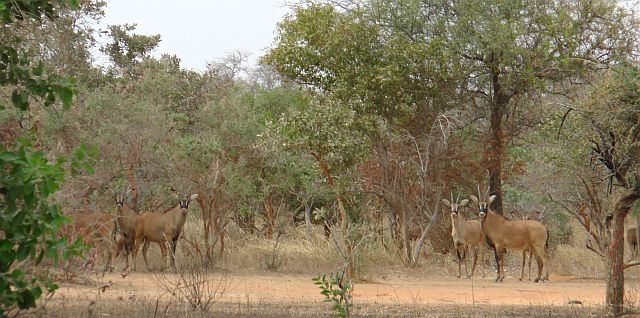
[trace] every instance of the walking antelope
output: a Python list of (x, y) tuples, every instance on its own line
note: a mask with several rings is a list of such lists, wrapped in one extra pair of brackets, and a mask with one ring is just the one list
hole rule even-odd
[[(451, 195), (451, 202), (442, 198), (442, 203), (451, 208), (451, 216), (452, 230), (451, 234), (456, 250), (458, 261), (458, 273), (457, 277), (460, 278), (461, 274), (461, 264), (464, 260), (466, 278), (471, 278), (474, 274), (478, 257), (480, 256), (483, 277), (485, 277), (484, 262), (485, 239), (481, 229), (480, 224), (477, 220), (465, 220), (459, 209), (469, 204), (469, 199), (464, 199), (458, 203), (459, 195), (454, 202), (452, 192)], [(467, 267), (467, 261), (466, 252), (469, 251), (473, 253), (473, 262), (471, 275), (469, 275)]]
[(163, 214), (159, 213), (147, 213), (142, 215), (136, 223), (135, 237), (135, 246), (133, 251), (134, 265), (140, 243), (144, 241), (144, 245), (142, 251), (146, 267), (150, 270), (147, 257), (147, 251), (151, 242), (157, 243), (161, 250), (162, 261), (161, 270), (164, 269), (166, 262), (167, 246), (170, 247), (171, 266), (174, 271), (177, 271), (175, 264), (175, 256), (178, 238), (180, 237), (186, 219), (189, 203), (197, 198), (199, 194), (193, 194), (186, 200), (180, 200), (179, 204), (169, 211)]
[(482, 230), (489, 245), (493, 248), (497, 265), (497, 275), (496, 282), (502, 281), (505, 277), (504, 268), (504, 253), (505, 249), (519, 250), (531, 250), (535, 256), (538, 267), (538, 277), (533, 281), (537, 282), (548, 278), (548, 268), (543, 278), (543, 271), (547, 262), (546, 251), (548, 244), (549, 233), (547, 228), (542, 223), (532, 220), (509, 220), (503, 216), (495, 213), (489, 207), (497, 195), (489, 195), (489, 187), (485, 192), (484, 196), (480, 193), (480, 189), (478, 185), (478, 197), (471, 195), (471, 199), (479, 206), (479, 215)]

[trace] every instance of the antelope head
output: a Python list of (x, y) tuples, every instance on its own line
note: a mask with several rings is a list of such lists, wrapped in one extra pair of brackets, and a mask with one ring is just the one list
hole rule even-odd
[(115, 202), (117, 207), (120, 208), (124, 206), (124, 204), (125, 198), (129, 195), (132, 190), (130, 186), (127, 186), (127, 188), (121, 192), (117, 194), (116, 193)]
[(180, 199), (179, 204), (180, 209), (183, 214), (186, 214), (188, 210), (189, 203), (194, 200), (198, 198), (198, 194), (192, 194), (188, 199), (184, 200), (185, 199)]
[(453, 194), (451, 191), (451, 201), (444, 199), (440, 200), (447, 206), (450, 207), (451, 211), (451, 216), (456, 218), (459, 214), (459, 209), (465, 206), (469, 203), (469, 199), (463, 199), (463, 200), (459, 202), (459, 193), (457, 196), (454, 202), (453, 198)]
[(485, 219), (483, 218), (486, 217), (489, 206), (494, 200), (496, 197), (496, 195), (489, 195), (489, 188), (488, 186), (483, 196), (480, 190), (480, 186), (477, 187), (478, 193), (478, 197), (474, 196), (475, 195), (470, 195), (471, 200), (473, 200), (477, 205), (478, 203), (479, 210), (479, 214), (478, 214), (481, 219)]

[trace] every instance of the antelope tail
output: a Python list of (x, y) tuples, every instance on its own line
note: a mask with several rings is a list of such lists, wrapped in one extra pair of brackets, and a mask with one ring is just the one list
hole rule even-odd
[(545, 245), (545, 252), (548, 251), (549, 241), (550, 233), (548, 227), (547, 229), (547, 235)]

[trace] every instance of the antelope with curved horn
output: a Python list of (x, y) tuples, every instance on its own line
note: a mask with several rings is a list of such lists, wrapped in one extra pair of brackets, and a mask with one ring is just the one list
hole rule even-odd
[(135, 270), (137, 251), (142, 241), (144, 240), (144, 245), (142, 251), (145, 264), (148, 270), (151, 270), (148, 263), (147, 252), (150, 242), (156, 242), (161, 250), (162, 261), (161, 270), (164, 270), (166, 261), (167, 247), (170, 247), (171, 266), (174, 271), (177, 271), (175, 264), (175, 256), (178, 238), (180, 237), (187, 215), (189, 203), (197, 198), (199, 194), (193, 194), (186, 200), (180, 200), (179, 204), (164, 214), (158, 213), (148, 213), (141, 216), (136, 223), (136, 229), (135, 246), (133, 251), (134, 269)]
[(481, 227), (488, 243), (494, 250), (497, 267), (497, 275), (496, 282), (503, 281), (505, 276), (504, 269), (504, 253), (505, 249), (518, 250), (531, 250), (535, 256), (538, 267), (538, 277), (533, 281), (537, 282), (548, 278), (548, 268), (544, 277), (542, 273), (547, 262), (546, 251), (548, 244), (549, 233), (547, 228), (542, 223), (532, 220), (509, 220), (503, 216), (495, 213), (490, 209), (490, 205), (497, 195), (489, 195), (489, 187), (483, 196), (480, 192), (480, 188), (478, 185), (478, 197), (471, 195), (471, 199), (479, 206), (479, 214)]
[[(469, 200), (465, 199), (459, 202), (459, 193), (455, 201), (453, 199), (453, 193), (451, 193), (451, 202), (442, 198), (442, 203), (451, 208), (451, 216), (452, 230), (451, 234), (456, 250), (458, 261), (458, 273), (457, 277), (460, 278), (461, 274), (461, 264), (464, 260), (466, 278), (471, 278), (474, 274), (479, 255), (482, 263), (484, 263), (484, 251), (485, 239), (481, 229), (480, 223), (476, 220), (465, 220), (459, 209), (469, 204)], [(469, 275), (467, 267), (466, 254), (467, 250), (473, 252), (473, 262), (471, 275)], [(481, 265), (483, 274), (485, 277), (484, 265)]]

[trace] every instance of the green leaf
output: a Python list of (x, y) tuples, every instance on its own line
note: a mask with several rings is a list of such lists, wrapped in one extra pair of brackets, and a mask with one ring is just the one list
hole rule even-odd
[(25, 111), (29, 108), (28, 97), (29, 97), (28, 93), (17, 88), (12, 91), (12, 94), (11, 99), (14, 106), (19, 109)]
[(73, 98), (73, 94), (74, 96), (72, 89), (68, 87), (63, 87), (58, 90), (58, 96), (62, 102), (65, 108), (69, 108), (71, 105)]

